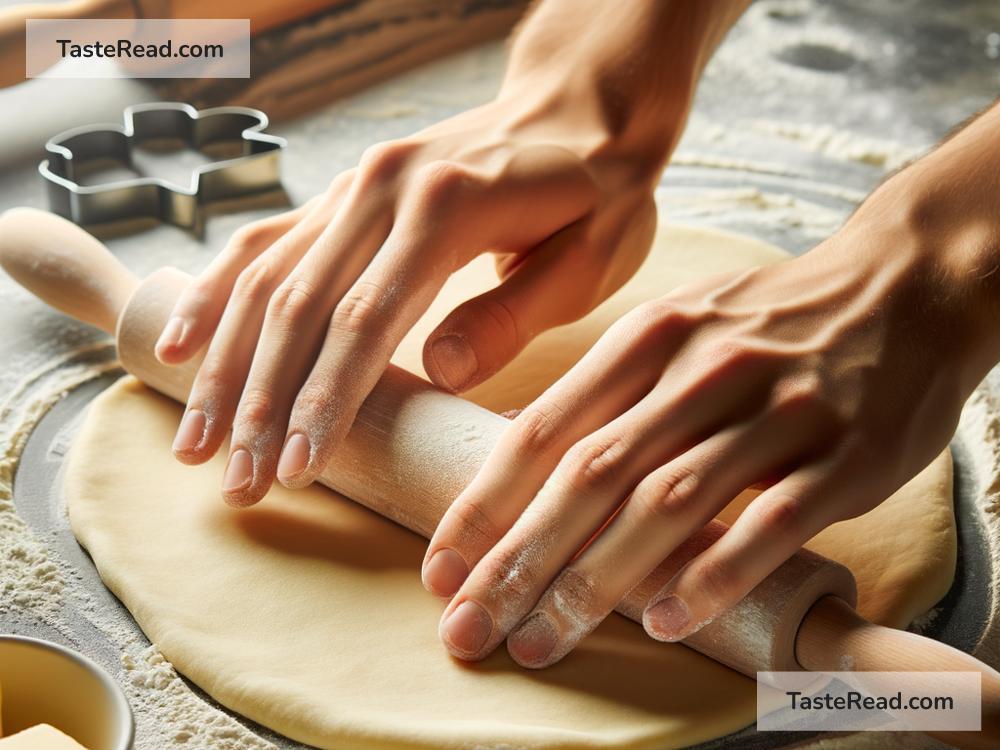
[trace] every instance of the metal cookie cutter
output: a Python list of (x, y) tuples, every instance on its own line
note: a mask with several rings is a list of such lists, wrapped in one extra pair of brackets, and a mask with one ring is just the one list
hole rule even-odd
[[(268, 126), (268, 117), (262, 112), (248, 107), (226, 106), (199, 111), (188, 104), (168, 102), (130, 106), (124, 109), (124, 125), (95, 125), (70, 129), (50, 139), (45, 147), (50, 159), (39, 163), (39, 172), (46, 182), (50, 206), (53, 211), (81, 225), (98, 225), (132, 218), (151, 217), (199, 232), (202, 225), (201, 206), (222, 199), (231, 199), (281, 189), (279, 155), (286, 142), (281, 138), (260, 132)], [(136, 144), (157, 139), (179, 139), (198, 151), (225, 143), (240, 143), (241, 154), (202, 165), (193, 171), (189, 187), (158, 178), (140, 176), (91, 186), (78, 184), (88, 165), (113, 163), (127, 168), (133, 168), (133, 148)]]

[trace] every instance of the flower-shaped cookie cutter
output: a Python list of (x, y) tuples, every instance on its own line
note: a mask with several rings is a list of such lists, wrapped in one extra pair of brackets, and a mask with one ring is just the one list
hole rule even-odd
[[(166, 102), (129, 106), (124, 111), (123, 124), (83, 126), (65, 131), (50, 139), (45, 146), (49, 158), (39, 164), (39, 172), (46, 182), (50, 207), (56, 213), (81, 225), (90, 226), (137, 218), (152, 217), (181, 227), (199, 231), (202, 225), (202, 206), (212, 202), (281, 190), (279, 155), (286, 142), (282, 138), (262, 133), (270, 121), (262, 111), (246, 107), (228, 106), (199, 110), (185, 103)], [(137, 144), (162, 139), (180, 140), (195, 150), (203, 152), (214, 145), (239, 143), (240, 155), (205, 164), (193, 170), (189, 186), (184, 186), (161, 178), (141, 176), (93, 185), (81, 185), (78, 179), (95, 163), (106, 166), (110, 163), (133, 170), (133, 149)]]

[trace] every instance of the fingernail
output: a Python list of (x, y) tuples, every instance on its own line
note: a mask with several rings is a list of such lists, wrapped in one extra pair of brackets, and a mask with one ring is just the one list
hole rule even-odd
[(311, 455), (311, 447), (308, 438), (300, 433), (295, 433), (289, 437), (282, 451), (277, 469), (277, 477), (282, 481), (292, 479), (307, 468)]
[(239, 449), (230, 456), (224, 475), (223, 486), (223, 492), (233, 492), (246, 488), (253, 480), (253, 461), (249, 452), (244, 449)]
[(493, 629), (493, 623), (488, 613), (477, 603), (468, 600), (461, 603), (441, 625), (441, 634), (446, 643), (454, 650), (466, 655), (472, 656), (478, 653), (486, 643)]
[(463, 558), (455, 551), (449, 548), (442, 548), (433, 554), (425, 565), (422, 576), (425, 586), (434, 594), (444, 597), (451, 597), (456, 593), (469, 574), (469, 570)]
[(671, 594), (646, 610), (643, 619), (644, 627), (650, 635), (659, 640), (668, 641), (677, 641), (687, 635), (687, 628), (691, 618), (690, 612), (684, 601), (675, 595)]
[(156, 347), (157, 350), (179, 346), (181, 344), (186, 332), (186, 321), (182, 318), (178, 316), (174, 316), (168, 321), (157, 342)]
[(172, 447), (174, 453), (186, 453), (196, 449), (203, 439), (206, 425), (206, 418), (202, 410), (192, 409), (186, 412), (177, 431)]
[(555, 648), (558, 638), (558, 633), (550, 617), (543, 612), (538, 612), (526, 620), (508, 639), (508, 650), (518, 663), (527, 666), (537, 666), (543, 664), (549, 657)]
[(459, 391), (473, 378), (477, 371), (479, 365), (475, 353), (463, 337), (453, 334), (443, 336), (435, 341), (431, 348), (431, 358), (445, 384), (452, 390)]

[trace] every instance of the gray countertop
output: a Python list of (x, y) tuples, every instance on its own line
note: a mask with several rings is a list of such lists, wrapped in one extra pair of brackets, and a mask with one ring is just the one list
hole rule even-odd
[[(662, 181), (661, 205), (670, 219), (740, 230), (800, 253), (829, 233), (862, 196), (906, 155), (919, 153), (995, 98), (1000, 90), (1000, 4), (986, 0), (867, 2), (863, 0), (763, 0), (754, 4), (727, 37), (705, 72), (684, 137)], [(284, 184), (296, 204), (324, 189), (335, 174), (354, 165), (365, 147), (376, 141), (398, 137), (488, 99), (497, 88), (504, 61), (503, 45), (496, 43), (428, 65), (292, 121), (275, 124), (270, 131), (289, 139), (283, 163)], [(45, 207), (45, 195), (36, 170), (45, 139), (71, 126), (120, 120), (123, 106), (155, 98), (140, 80), (33, 80), (0, 93), (0, 111), (6, 115), (0, 130), (0, 209), (21, 205)], [(97, 335), (39, 304), (5, 277), (0, 277), (0, 310), (3, 326), (1, 393), (33, 365)], [(166, 264), (197, 272), (222, 246), (235, 228), (274, 209), (214, 217), (201, 240), (167, 225), (108, 242), (116, 254), (140, 275)], [(795, 198), (810, 203), (799, 212)], [(813, 204), (826, 211), (809, 211)]]

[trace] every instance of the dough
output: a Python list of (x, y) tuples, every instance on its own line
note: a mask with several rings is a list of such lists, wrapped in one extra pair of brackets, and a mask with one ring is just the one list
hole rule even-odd
[[(620, 747), (663, 748), (705, 741), (748, 726), (755, 717), (755, 683), (684, 646), (655, 643), (636, 624), (614, 614), (566, 660), (544, 671), (521, 670), (501, 650), (483, 663), (469, 665), (450, 658), (437, 640), (436, 625), (444, 605), (421, 588), (418, 571), (425, 540), (318, 485), (295, 493), (277, 486), (260, 505), (244, 511), (227, 508), (218, 497), (225, 451), (202, 467), (184, 467), (173, 459), (169, 450), (181, 407), (126, 377), (95, 400), (72, 450), (63, 481), (74, 534), (90, 552), (106, 584), (124, 602), (147, 635), (182, 673), (227, 707), (295, 739), (324, 748)], [(828, 529), (809, 546), (848, 565), (859, 578), (861, 612), (880, 622), (902, 625), (934, 604), (947, 591), (954, 569), (955, 543), (949, 458), (945, 454), (877, 511)], [(509, 368), (470, 396), (496, 410), (521, 407), (570, 365), (620, 313), (692, 277), (783, 259), (782, 252), (752, 240), (714, 232), (672, 226), (660, 232), (651, 256), (637, 277), (586, 320), (548, 333), (528, 348)], [(419, 371), (421, 337), (456, 303), (489, 286), (494, 276), (485, 258), (462, 270), (397, 354), (396, 363)], [(750, 497), (745, 492), (727, 513), (734, 514)]]

